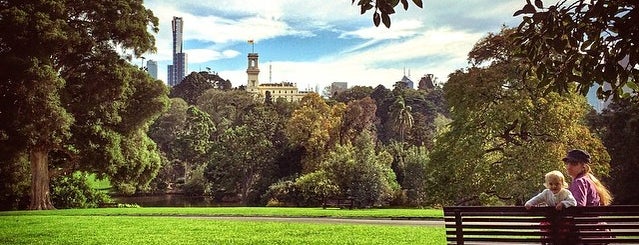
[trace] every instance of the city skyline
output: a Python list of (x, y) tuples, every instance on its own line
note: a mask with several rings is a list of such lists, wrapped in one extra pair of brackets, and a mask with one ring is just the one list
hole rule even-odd
[[(374, 86), (381, 84), (388, 87), (401, 79), (406, 69), (410, 70), (412, 80), (417, 81), (425, 74), (434, 74), (439, 83), (446, 81), (449, 73), (467, 66), (467, 54), (475, 43), (490, 32), (499, 32), (503, 25), (516, 27), (522, 18), (513, 17), (513, 13), (524, 5), (526, 1), (475, 1), (471, 3), (462, 3), (442, 1), (426, 1), (422, 10), (411, 3), (408, 12), (397, 6), (397, 13), (393, 15), (391, 28), (375, 27), (372, 22), (372, 13), (359, 14), (359, 8), (344, 0), (334, 0), (319, 2), (280, 0), (266, 3), (259, 1), (236, 2), (227, 0), (190, 2), (169, 2), (152, 0), (145, 2), (145, 6), (153, 11), (160, 21), (160, 31), (156, 36), (157, 53), (143, 55), (158, 62), (159, 66), (171, 64), (172, 55), (171, 21), (174, 15), (184, 18), (184, 51), (189, 57), (189, 69), (185, 72), (212, 70), (231, 82), (236, 87), (247, 83), (246, 58), (252, 47), (247, 41), (254, 40), (255, 50), (260, 56), (262, 68), (259, 79), (264, 82), (295, 82), (301, 90), (328, 87), (333, 82), (346, 82), (351, 86), (357, 85)], [(158, 78), (167, 77), (160, 69)]]

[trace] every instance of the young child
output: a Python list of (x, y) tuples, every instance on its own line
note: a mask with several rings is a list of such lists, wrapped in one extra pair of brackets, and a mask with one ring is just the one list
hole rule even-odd
[(548, 189), (546, 189), (534, 197), (529, 200), (525, 203), (525, 208), (529, 209), (533, 206), (543, 203), (549, 206), (554, 206), (558, 211), (565, 207), (576, 206), (576, 201), (571, 192), (567, 188), (568, 186), (562, 173), (558, 171), (551, 171), (545, 175), (545, 181), (544, 186)]

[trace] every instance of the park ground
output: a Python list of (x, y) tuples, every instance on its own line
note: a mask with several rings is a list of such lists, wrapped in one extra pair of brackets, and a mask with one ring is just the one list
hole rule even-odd
[(0, 244), (392, 244), (440, 244), (445, 243), (444, 229), (441, 209), (373, 209), (351, 210), (311, 208), (272, 208), (222, 207), (220, 208), (119, 208), (0, 212)]

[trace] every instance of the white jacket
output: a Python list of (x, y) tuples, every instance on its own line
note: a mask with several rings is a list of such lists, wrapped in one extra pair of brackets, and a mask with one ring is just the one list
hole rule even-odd
[(555, 195), (550, 189), (546, 189), (534, 197), (527, 201), (525, 205), (530, 205), (535, 206), (539, 204), (544, 203), (549, 206), (555, 206), (561, 202), (564, 207), (576, 206), (576, 201), (573, 195), (568, 189), (563, 188)]

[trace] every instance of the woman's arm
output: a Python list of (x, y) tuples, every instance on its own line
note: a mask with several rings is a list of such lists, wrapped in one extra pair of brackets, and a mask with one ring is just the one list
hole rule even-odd
[(588, 187), (585, 179), (581, 178), (576, 178), (578, 179), (573, 180), (569, 188), (569, 190), (574, 198), (576, 203), (576, 206), (586, 206), (587, 201), (586, 199)]

